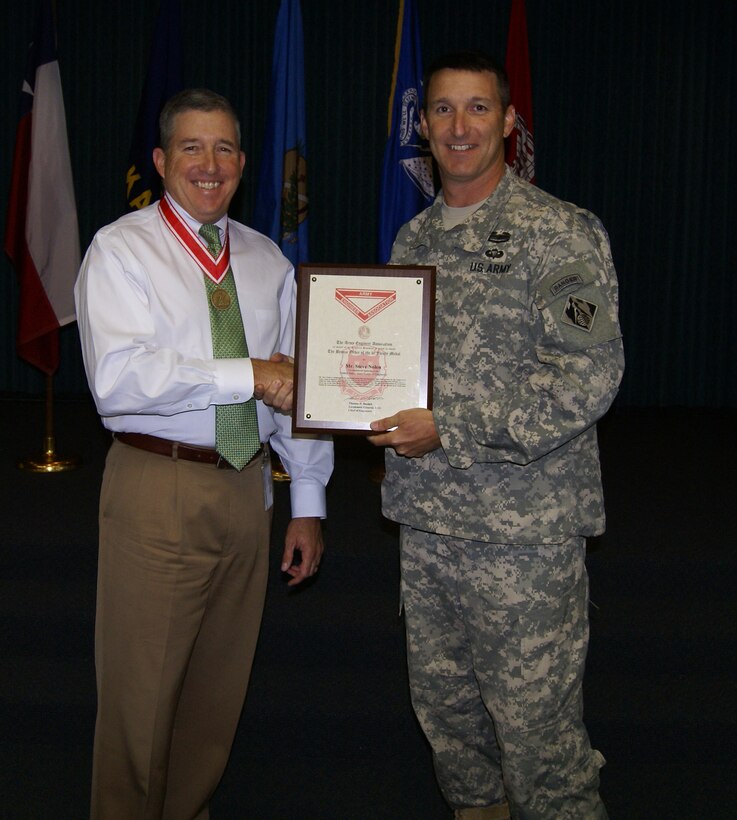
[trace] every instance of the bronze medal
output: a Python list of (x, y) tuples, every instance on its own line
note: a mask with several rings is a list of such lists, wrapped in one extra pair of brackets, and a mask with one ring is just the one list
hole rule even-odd
[(210, 298), (213, 307), (219, 310), (225, 310), (231, 305), (231, 299), (226, 290), (218, 287), (212, 291)]

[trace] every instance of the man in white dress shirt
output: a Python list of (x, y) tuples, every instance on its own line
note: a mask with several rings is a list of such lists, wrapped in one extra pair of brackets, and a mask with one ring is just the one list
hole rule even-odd
[[(272, 241), (226, 216), (245, 164), (237, 118), (228, 101), (207, 89), (184, 90), (169, 101), (161, 114), (161, 146), (153, 153), (166, 193), (160, 202), (126, 216), (98, 231), (84, 259), (75, 291), (85, 368), (98, 411), (114, 438), (106, 464), (100, 500), (100, 535), (95, 649), (98, 699), (93, 767), (92, 817), (108, 820), (208, 818), (208, 804), (225, 768), (245, 696), (261, 618), (266, 585), (271, 517), (271, 471), (267, 443), (277, 451), (291, 477), (292, 516), (286, 535), (281, 567), (294, 586), (317, 572), (323, 548), (320, 519), (325, 516), (325, 488), (333, 467), (332, 444), (327, 440), (291, 438), (290, 428), (295, 291), (293, 268)], [(249, 355), (218, 359), (214, 357), (206, 279), (216, 280), (231, 269)], [(258, 434), (263, 446), (243, 468), (233, 468), (216, 450), (216, 406), (241, 404), (256, 398)], [(214, 258), (198, 231), (202, 225), (217, 226), (222, 252)]]

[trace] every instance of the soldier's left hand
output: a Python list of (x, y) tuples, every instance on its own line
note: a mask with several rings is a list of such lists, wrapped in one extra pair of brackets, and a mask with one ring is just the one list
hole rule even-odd
[(397, 454), (407, 457), (420, 457), (440, 447), (441, 441), (437, 431), (431, 410), (419, 408), (400, 411), (392, 416), (371, 422), (371, 429), (376, 434), (368, 436), (368, 441), (377, 446), (387, 446), (393, 448)]

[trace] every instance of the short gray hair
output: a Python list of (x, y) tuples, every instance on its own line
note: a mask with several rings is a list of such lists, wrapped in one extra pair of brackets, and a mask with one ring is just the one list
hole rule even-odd
[(240, 125), (238, 117), (232, 105), (224, 96), (205, 88), (191, 88), (179, 92), (171, 97), (165, 104), (159, 117), (160, 147), (166, 152), (171, 142), (174, 131), (174, 123), (176, 116), (187, 111), (195, 110), (208, 112), (215, 111), (221, 111), (227, 114), (233, 119), (236, 131), (239, 147), (241, 136)]

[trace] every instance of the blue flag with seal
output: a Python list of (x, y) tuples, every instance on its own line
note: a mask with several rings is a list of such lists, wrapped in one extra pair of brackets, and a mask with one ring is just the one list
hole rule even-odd
[(295, 267), (308, 259), (308, 211), (305, 111), (304, 92), (304, 54), (302, 20), (299, 0), (282, 0), (277, 18), (270, 92), (270, 110), (268, 118), (252, 225), (255, 229), (268, 236), (279, 245), (282, 251)]
[(127, 212), (145, 207), (159, 198), (161, 186), (160, 178), (153, 164), (152, 155), (153, 149), (159, 145), (159, 115), (164, 104), (171, 96), (182, 89), (182, 48), (180, 0), (161, 0), (155, 27), (148, 70), (140, 100), (136, 124), (132, 141), (126, 178), (126, 192)]
[(431, 154), (419, 131), (420, 125), (419, 112), (421, 101), (422, 71), (419, 37), (419, 27), (414, 0), (400, 0), (395, 51), (395, 61), (389, 107), (388, 139), (384, 154), (381, 182), (379, 217), (378, 255), (380, 263), (389, 261), (393, 242), (400, 227), (433, 202), (434, 190)]

